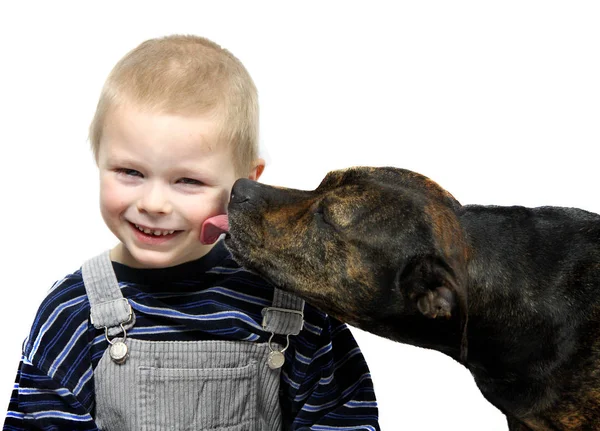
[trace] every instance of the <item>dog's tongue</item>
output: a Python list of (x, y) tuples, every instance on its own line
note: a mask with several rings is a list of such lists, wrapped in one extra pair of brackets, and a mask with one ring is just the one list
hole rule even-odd
[(202, 244), (212, 244), (218, 239), (221, 234), (228, 232), (229, 228), (228, 223), (228, 216), (225, 214), (221, 214), (210, 218), (204, 221), (201, 230), (200, 240)]

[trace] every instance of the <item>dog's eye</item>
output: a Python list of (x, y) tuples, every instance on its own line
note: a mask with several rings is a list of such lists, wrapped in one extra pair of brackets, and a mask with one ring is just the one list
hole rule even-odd
[(315, 209), (313, 213), (314, 217), (318, 219), (318, 220), (327, 224), (331, 224), (330, 220), (328, 216), (324, 206), (322, 205), (318, 205)]

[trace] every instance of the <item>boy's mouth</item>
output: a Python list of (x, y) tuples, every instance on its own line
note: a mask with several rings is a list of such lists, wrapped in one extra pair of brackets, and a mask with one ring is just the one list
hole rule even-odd
[(159, 236), (164, 236), (172, 234), (177, 231), (173, 230), (165, 230), (153, 229), (145, 227), (132, 223), (131, 224), (136, 228), (141, 232), (142, 232), (148, 235)]
[(138, 240), (144, 243), (151, 245), (159, 245), (164, 243), (179, 235), (183, 231), (179, 230), (166, 230), (151, 228), (139, 225), (129, 222), (129, 224)]
[(169, 235), (176, 231), (172, 230), (168, 230), (152, 229), (138, 225), (139, 224), (132, 223), (140, 232), (144, 232), (145, 234), (157, 236), (162, 236)]

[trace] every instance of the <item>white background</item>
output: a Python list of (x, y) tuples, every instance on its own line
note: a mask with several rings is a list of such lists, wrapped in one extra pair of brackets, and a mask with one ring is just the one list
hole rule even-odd
[[(53, 281), (78, 268), (82, 261), (115, 244), (98, 211), (97, 175), (86, 137), (100, 89), (109, 70), (122, 55), (145, 39), (173, 33), (192, 33), (209, 37), (232, 51), (247, 67), (259, 87), (262, 116), (261, 146), (268, 163), (262, 182), (304, 189), (314, 189), (328, 170), (356, 165), (391, 165), (419, 171), (441, 184), (463, 203), (576, 206), (600, 213), (597, 196), (600, 105), (600, 8), (597, 1), (471, 1), (351, 2), (317, 1), (287, 2), (175, 1), (156, 2), (2, 2), (0, 9), (0, 213), (3, 235), (1, 327), (0, 406), (7, 406), (21, 348), (38, 306)], [(506, 430), (504, 417), (481, 396), (466, 369), (439, 353), (393, 343), (356, 330), (355, 334), (370, 365), (380, 404), (381, 423), (383, 430)]]

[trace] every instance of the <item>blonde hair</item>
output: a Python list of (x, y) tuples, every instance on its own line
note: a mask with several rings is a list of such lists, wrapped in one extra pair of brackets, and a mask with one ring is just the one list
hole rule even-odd
[(125, 55), (114, 67), (108, 77), (102, 90), (95, 114), (89, 129), (89, 138), (96, 162), (105, 119), (109, 111), (128, 102), (143, 108), (172, 114), (191, 115), (211, 115), (219, 119), (220, 133), (220, 142), (230, 146), (236, 170), (240, 174), (247, 173), (258, 156), (258, 103), (257, 90), (251, 77), (240, 61), (227, 50), (205, 38), (189, 35), (175, 35), (147, 40)]

